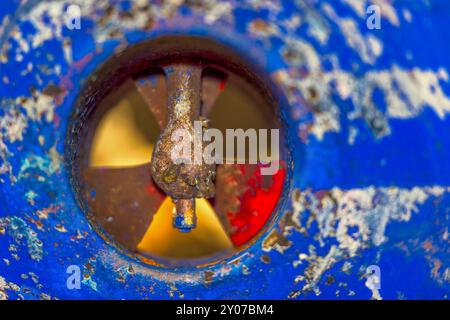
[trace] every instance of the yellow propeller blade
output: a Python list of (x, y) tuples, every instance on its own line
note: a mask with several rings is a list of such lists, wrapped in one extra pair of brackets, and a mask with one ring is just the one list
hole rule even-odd
[(158, 256), (172, 258), (200, 258), (208, 255), (233, 249), (233, 244), (222, 226), (213, 209), (207, 200), (203, 199), (196, 199), (197, 227), (188, 233), (183, 233), (172, 227), (172, 214), (174, 206), (172, 201), (168, 196), (163, 202), (155, 215), (153, 220), (142, 240), (137, 247), (138, 251), (144, 254), (149, 254), (153, 256)]
[(138, 93), (132, 92), (125, 98), (119, 100), (115, 106), (106, 112), (99, 124), (96, 130), (91, 148), (90, 163), (91, 167), (122, 167), (138, 165), (149, 162), (151, 158), (153, 144), (156, 140), (159, 134), (159, 128), (156, 121)]

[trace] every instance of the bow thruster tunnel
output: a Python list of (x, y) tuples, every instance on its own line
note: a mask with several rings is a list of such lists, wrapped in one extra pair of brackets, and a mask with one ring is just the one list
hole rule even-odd
[[(60, 0), (42, 1), (26, 0), (1, 3), (0, 15), (0, 299), (99, 299), (382, 299), (448, 298), (449, 290), (450, 119), (448, 15), (450, 6), (441, 1), (302, 1), (202, 1)], [(215, 165), (189, 165), (174, 163), (168, 156), (171, 133), (180, 128), (190, 128), (194, 120), (225, 135), (228, 129), (255, 129), (261, 132), (279, 131), (279, 149), (269, 148), (267, 157), (276, 155), (279, 169), (272, 175), (261, 174), (269, 160), (260, 154), (257, 163), (248, 163), (249, 153)], [(67, 281), (73, 270), (80, 270), (81, 286), (73, 289)], [(382, 281), (374, 285), (369, 270), (375, 270)]]
[[(112, 58), (94, 74), (77, 101), (67, 139), (70, 150), (67, 162), (71, 164), (72, 176), (79, 202), (98, 230), (131, 252), (140, 253), (144, 260), (165, 258), (165, 263), (179, 264), (206, 263), (207, 259), (232, 254), (251, 242), (270, 221), (280, 199), (286, 179), (286, 147), (276, 149), (279, 170), (272, 175), (262, 175), (260, 168), (263, 164), (250, 164), (248, 159), (234, 160), (216, 166), (204, 165), (192, 169), (182, 164), (178, 165), (170, 159), (174, 144), (173, 131), (188, 127), (182, 117), (177, 117), (175, 111), (183, 103), (197, 110), (196, 115), (186, 112), (188, 124), (196, 120), (220, 131), (222, 136), (220, 157), (226, 157), (226, 130), (235, 129), (281, 130), (282, 126), (274, 97), (264, 80), (250, 70), (238, 56), (222, 45), (201, 37), (168, 36), (131, 47), (119, 56)], [(246, 140), (248, 151), (251, 140)], [(243, 156), (249, 158), (249, 152)], [(196, 203), (190, 204), (196, 198)]]

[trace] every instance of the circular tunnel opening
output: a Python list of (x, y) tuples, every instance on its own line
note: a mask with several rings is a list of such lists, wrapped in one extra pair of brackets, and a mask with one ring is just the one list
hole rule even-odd
[[(254, 242), (264, 231), (273, 219), (285, 185), (288, 154), (284, 143), (283, 130), (275, 99), (266, 80), (238, 55), (228, 48), (208, 39), (187, 37), (166, 37), (131, 47), (110, 58), (87, 82), (76, 104), (67, 140), (73, 185), (78, 202), (97, 232), (110, 243), (149, 264), (166, 265), (198, 265), (215, 262), (239, 252)], [(268, 155), (279, 163), (278, 171), (270, 175), (263, 175), (260, 169), (266, 166), (258, 154), (258, 164), (248, 164), (250, 155), (247, 151), (240, 163), (218, 165), (215, 182), (216, 196), (210, 199), (196, 199), (197, 227), (188, 233), (182, 233), (172, 226), (173, 201), (152, 181), (149, 167), (153, 148), (167, 120), (167, 82), (163, 67), (179, 61), (189, 64), (202, 64), (201, 106), (210, 121), (210, 127), (220, 130), (225, 138), (227, 129), (242, 129), (267, 130)], [(279, 148), (272, 150), (270, 130), (280, 129)], [(245, 149), (249, 150), (250, 139), (245, 139)], [(222, 144), (226, 150), (226, 137)]]

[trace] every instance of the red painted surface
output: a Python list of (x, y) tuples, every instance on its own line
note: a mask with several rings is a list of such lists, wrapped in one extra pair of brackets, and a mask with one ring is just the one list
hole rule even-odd
[[(240, 203), (240, 210), (236, 213), (229, 212), (228, 215), (232, 228), (231, 239), (235, 246), (241, 246), (249, 241), (262, 229), (269, 219), (275, 209), (282, 192), (286, 173), (286, 169), (284, 164), (280, 164), (280, 168), (276, 174), (270, 177), (270, 185), (264, 189), (263, 184), (263, 180), (266, 176), (262, 176), (259, 167), (246, 183), (248, 189), (238, 199)], [(247, 166), (243, 165), (240, 168), (244, 174)]]
[(221, 81), (219, 85), (219, 87), (221, 91), (224, 90), (227, 80), (225, 79)]
[(159, 196), (159, 197), (162, 203), (162, 201), (166, 196), (162, 191), (157, 188), (153, 182), (153, 180), (146, 185), (146, 190), (147, 194), (153, 197), (155, 196)]

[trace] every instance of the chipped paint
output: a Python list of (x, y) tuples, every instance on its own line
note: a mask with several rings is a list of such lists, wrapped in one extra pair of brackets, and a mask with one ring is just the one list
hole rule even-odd
[[(400, 298), (429, 298), (414, 288), (417, 278), (433, 298), (449, 296), (448, 230), (449, 172), (448, 162), (449, 62), (444, 39), (449, 23), (432, 14), (433, 1), (417, 1), (410, 7), (402, 1), (378, 0), (370, 1), (344, 0), (340, 6), (332, 1), (295, 1), (288, 5), (280, 1), (166, 1), (149, 4), (148, 0), (118, 1), (111, 5), (105, 0), (74, 0), (69, 3), (80, 5), (87, 28), (69, 33), (64, 24), (64, 9), (70, 1), (37, 2), (21, 14), (2, 16), (0, 24), (0, 188), (0, 253), (2, 268), (0, 279), (0, 298), (72, 298), (79, 294), (87, 298), (315, 298)], [(294, 160), (287, 186), (302, 187), (301, 191), (287, 190), (284, 200), (277, 209), (278, 217), (252, 245), (221, 263), (192, 269), (174, 270), (144, 262), (110, 245), (97, 235), (74, 200), (62, 159), (63, 143), (72, 106), (83, 82), (107, 57), (121, 52), (124, 47), (169, 32), (207, 36), (229, 45), (270, 74), (289, 104), (280, 101)], [(92, 267), (79, 293), (69, 292), (58, 284), (64, 283), (66, 266), (73, 264), (84, 266), (89, 262)], [(395, 281), (385, 283), (378, 294), (367, 289), (361, 270), (374, 262), (384, 266), (383, 274)], [(368, 31), (365, 26), (366, 8), (369, 3), (381, 6), (382, 31)], [(61, 88), (51, 94), (46, 89), (51, 84)], [(411, 286), (399, 283), (405, 273)], [(25, 280), (15, 275), (34, 273)], [(415, 28), (423, 37), (416, 42)], [(35, 31), (31, 32), (24, 26), (27, 21)], [(408, 175), (398, 175), (405, 169)], [(398, 263), (394, 269), (389, 262)]]
[[(8, 235), (11, 236), (14, 241), (17, 245), (25, 244), (27, 248), (28, 253), (33, 260), (37, 261), (41, 261), (43, 257), (43, 243), (38, 237), (37, 233), (31, 228), (28, 225), (24, 220), (18, 217), (8, 217), (4, 218), (0, 218), (0, 226), (6, 230)], [(10, 249), (12, 252), (16, 251), (16, 247), (14, 246), (10, 247)]]
[[(394, 221), (408, 222), (412, 218), (412, 214), (419, 214), (418, 206), (422, 204), (430, 198), (439, 197), (446, 193), (450, 192), (450, 187), (432, 187), (407, 189), (370, 187), (366, 189), (342, 190), (334, 188), (325, 192), (320, 191), (313, 193), (308, 190), (303, 192), (295, 191), (293, 200), (292, 226), (283, 225), (283, 235), (289, 240), (292, 230), (302, 232), (309, 229), (313, 223), (317, 225), (318, 230), (314, 238), (319, 247), (323, 247), (330, 237), (337, 241), (337, 245), (332, 245), (325, 256), (317, 255), (315, 246), (310, 245), (307, 252), (299, 253), (299, 259), (293, 262), (293, 267), (307, 263), (306, 274), (298, 276), (295, 283), (305, 283), (301, 289), (291, 292), (289, 298), (295, 298), (309, 290), (313, 290), (316, 295), (320, 295), (320, 289), (316, 286), (323, 273), (339, 260), (354, 257), (366, 248), (373, 246), (380, 246), (388, 240), (384, 233), (388, 224)], [(263, 250), (268, 251), (274, 249), (280, 252), (278, 243), (270, 243), (270, 234), (263, 243)], [(380, 293), (376, 290), (372, 290), (373, 299), (381, 299)], [(356, 227), (356, 231), (350, 232), (348, 231)], [(266, 245), (269, 241), (271, 246)]]

